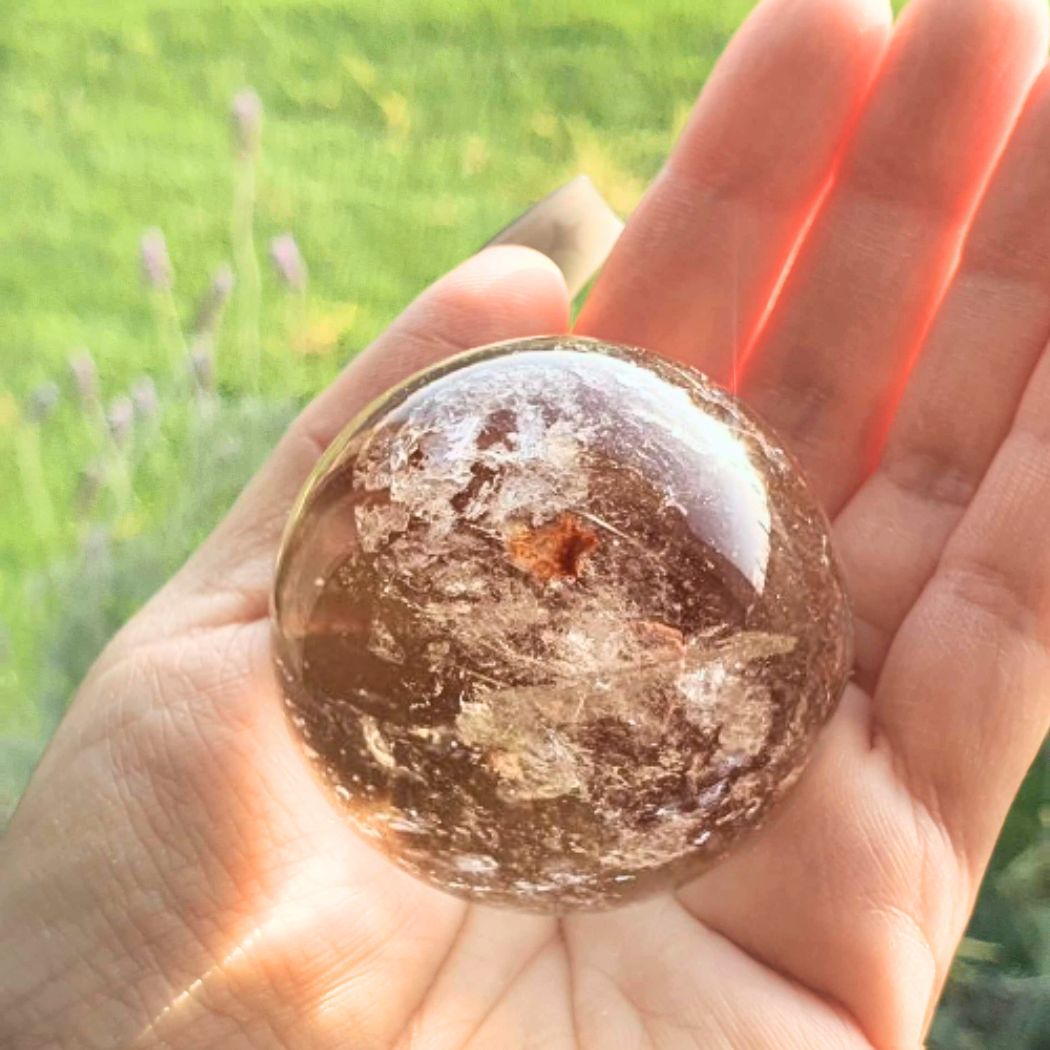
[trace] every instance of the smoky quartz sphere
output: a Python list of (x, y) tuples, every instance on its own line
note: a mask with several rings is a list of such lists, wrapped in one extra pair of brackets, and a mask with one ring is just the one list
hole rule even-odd
[(396, 863), (447, 891), (487, 902), (550, 911), (611, 905), (671, 886), (709, 866), (765, 818), (797, 776), (844, 686), (850, 665), (850, 620), (824, 517), (791, 459), (750, 411), (699, 374), (639, 350), (569, 336), (499, 344), (456, 357), (403, 383), (354, 420), (324, 457), (297, 503), (280, 553), (273, 604), (276, 665), (293, 733), (348, 820)]

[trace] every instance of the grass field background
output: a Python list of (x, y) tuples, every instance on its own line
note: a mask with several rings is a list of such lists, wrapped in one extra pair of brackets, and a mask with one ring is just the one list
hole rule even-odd
[[(385, 326), (420, 288), (475, 249), (530, 202), (582, 169), (621, 213), (628, 213), (653, 175), (719, 52), (752, 4), (744, 0), (574, 0), (521, 4), (498, 0), (389, 0), (373, 3), (314, 0), (36, 1), (0, 12), (0, 490), (6, 494), (0, 513), (0, 822), (10, 808), (81, 675), (114, 629), (175, 568), (218, 518), (301, 402)], [(1047, 761), (1033, 771), (1011, 816), (936, 1026), (933, 1045), (956, 1049), (1050, 1047), (1050, 859)], [(228, 115), (232, 96), (250, 84), (265, 106), (250, 243), (244, 233), (248, 169), (233, 156)], [(184, 346), (216, 269), (227, 262), (238, 270), (233, 297), (202, 351), (215, 376), (188, 371)], [(148, 226), (163, 230), (175, 279), (170, 293), (143, 285), (138, 242)], [(271, 239), (291, 232), (310, 271), (305, 292), (289, 286), (266, 260)], [(86, 351), (97, 365), (99, 400), (84, 399), (70, 376), (69, 357)], [(145, 376), (156, 384), (156, 406), (144, 395), (114, 440), (127, 395)]]

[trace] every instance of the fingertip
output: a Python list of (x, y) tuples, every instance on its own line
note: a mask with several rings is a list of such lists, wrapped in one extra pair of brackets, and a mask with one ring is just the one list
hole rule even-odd
[(1045, 52), (1050, 32), (1050, 10), (1045, 0), (984, 0), (964, 0), (976, 9), (988, 15), (993, 13), (1004, 26), (1008, 26), (1017, 36), (1028, 39), (1032, 45)]
[(1024, 41), (1029, 49), (1045, 60), (1050, 41), (1050, 7), (1045, 0), (1003, 0), (1003, 13), (1013, 24), (1018, 38)]
[(1050, 9), (1045, 0), (913, 0), (904, 10), (901, 19), (901, 35), (905, 37), (922, 25), (925, 32), (963, 39), (976, 38), (991, 52), (997, 52), (1001, 61), (1007, 64), (1024, 58), (1045, 57), (1050, 41)]
[(537, 334), (550, 334), (566, 331), (569, 321), (570, 297), (564, 276), (555, 262), (539, 250), (519, 245), (494, 245), (483, 249), (463, 262), (432, 286), (424, 295), (428, 300), (428, 307), (448, 316), (477, 319), (479, 332), (489, 328), (499, 332), (493, 339), (502, 339)]
[(472, 260), (490, 273), (492, 280), (500, 287), (510, 287), (516, 281), (524, 281), (532, 288), (568, 302), (569, 295), (564, 274), (552, 258), (535, 248), (519, 245), (506, 244), (489, 246), (478, 253)]
[(871, 24), (889, 26), (893, 24), (895, 16), (891, 0), (855, 0), (855, 5), (865, 13)]
[(735, 35), (704, 86), (699, 100), (667, 164), (672, 171), (693, 183), (701, 172), (704, 187), (746, 195), (749, 184), (767, 185), (766, 173), (773, 165), (779, 170), (803, 169), (822, 185), (831, 159), (868, 92), (883, 59), (892, 24), (890, 0), (764, 0)]
[(764, 0), (753, 12), (750, 20), (758, 28), (767, 24), (804, 33), (814, 31), (853, 34), (875, 29), (887, 29), (892, 25), (894, 16), (891, 0)]
[(891, 0), (799, 0), (812, 4), (817, 15), (824, 21), (840, 25), (843, 29), (864, 30), (878, 28), (888, 28), (893, 24), (894, 14)]
[(564, 287), (564, 280), (556, 263), (547, 255), (535, 248), (518, 244), (495, 244), (486, 247), (467, 259), (451, 272), (451, 274), (470, 271), (486, 272), (496, 276), (503, 274), (535, 269), (543, 270), (557, 277)]

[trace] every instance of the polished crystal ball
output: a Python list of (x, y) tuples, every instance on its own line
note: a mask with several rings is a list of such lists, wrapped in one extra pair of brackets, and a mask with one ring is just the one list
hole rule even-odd
[(345, 817), (399, 865), (447, 891), (483, 901), (541, 910), (607, 906), (671, 886), (704, 870), (763, 820), (797, 777), (843, 689), (850, 667), (850, 620), (825, 521), (793, 461), (749, 410), (697, 373), (643, 351), (568, 336), (497, 344), (445, 361), (396, 388), (352, 422), (319, 464), (297, 504), (280, 553), (273, 607), (276, 662), (292, 731)]

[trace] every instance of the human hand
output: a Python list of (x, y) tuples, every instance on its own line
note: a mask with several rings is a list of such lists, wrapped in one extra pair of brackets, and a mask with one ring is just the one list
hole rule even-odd
[[(882, 0), (768, 0), (737, 37), (706, 89), (672, 157), (633, 217), (578, 321), (579, 332), (655, 348), (736, 387), (795, 452), (831, 514), (857, 620), (857, 674), (797, 788), (771, 824), (715, 869), (675, 892), (618, 911), (554, 919), (471, 906), (411, 879), (355, 836), (329, 804), (290, 739), (270, 666), (267, 602), (276, 545), (291, 502), (321, 450), (361, 405), (402, 376), (458, 348), (567, 328), (568, 298), (556, 268), (526, 248), (490, 248), (435, 284), (304, 413), (218, 530), (171, 583), (116, 637), (83, 684), (11, 823), (0, 868), (0, 1035), (14, 1048), (45, 1046), (534, 1047), (912, 1047), (920, 1042), (1009, 802), (1048, 728), (1050, 565), (1040, 526), (1050, 512), (1050, 358), (1042, 361), (1050, 320), (1050, 78), (1036, 78), (1047, 50), (1047, 11), (1041, 0), (915, 0), (884, 54), (889, 17)], [(778, 278), (832, 173), (835, 177), (778, 296)], [(961, 237), (1005, 140), (1010, 140), (955, 269)], [(890, 428), (906, 368), (923, 348)]]

